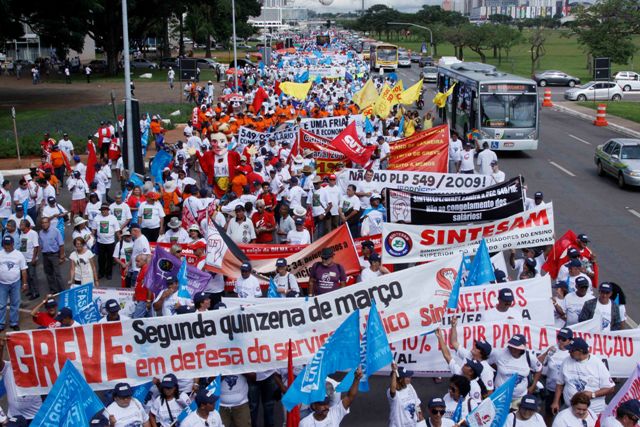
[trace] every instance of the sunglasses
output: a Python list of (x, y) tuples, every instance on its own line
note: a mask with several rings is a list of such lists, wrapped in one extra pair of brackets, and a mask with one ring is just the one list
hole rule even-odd
[(438, 410), (432, 409), (431, 412), (432, 414), (437, 415), (435, 414), (444, 415), (446, 412), (446, 410)]

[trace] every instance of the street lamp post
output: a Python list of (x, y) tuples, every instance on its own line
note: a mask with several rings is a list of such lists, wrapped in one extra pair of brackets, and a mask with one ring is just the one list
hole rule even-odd
[(127, 143), (127, 167), (129, 170), (129, 176), (132, 176), (135, 170), (134, 148), (133, 135), (132, 102), (131, 90), (129, 44), (128, 23), (127, 0), (122, 0), (123, 43), (124, 68), (125, 86), (125, 124)]
[(427, 27), (412, 23), (400, 22), (387, 22), (388, 25), (396, 25), (411, 26), (423, 29), (428, 31), (430, 36), (431, 57), (432, 55), (433, 57), (433, 35), (431, 30)]
[(234, 66), (235, 88), (235, 93), (238, 93), (238, 79), (237, 50), (236, 29), (235, 6), (235, 0), (231, 0), (232, 8), (232, 30), (233, 44)]

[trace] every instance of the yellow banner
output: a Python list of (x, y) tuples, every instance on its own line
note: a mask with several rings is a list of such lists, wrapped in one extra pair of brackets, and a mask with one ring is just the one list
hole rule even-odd
[(287, 95), (295, 98), (303, 102), (306, 99), (308, 91), (310, 90), (312, 84), (311, 82), (305, 83), (284, 82), (280, 84), (280, 89)]

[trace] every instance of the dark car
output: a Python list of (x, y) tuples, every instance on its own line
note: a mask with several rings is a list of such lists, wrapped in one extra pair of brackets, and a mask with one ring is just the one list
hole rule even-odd
[(553, 85), (566, 86), (573, 87), (580, 84), (580, 79), (577, 77), (569, 75), (561, 71), (555, 70), (545, 70), (547, 71), (538, 72), (534, 75), (534, 79), (538, 84), (539, 86), (544, 87), (548, 85)]
[(177, 68), (178, 66), (178, 58), (170, 57), (164, 57), (166, 58), (161, 58), (159, 62), (160, 66), (160, 68), (164, 69), (168, 69), (170, 67)]
[(210, 58), (198, 58), (196, 59), (197, 65), (200, 69), (210, 69), (215, 70), (221, 65), (214, 60)]
[(87, 64), (91, 69), (93, 73), (103, 73), (107, 71), (108, 69), (107, 61), (105, 60), (100, 60), (96, 59), (91, 61)]
[[(245, 59), (238, 58), (237, 60), (237, 64), (238, 68), (243, 68), (247, 66), (251, 68), (255, 68), (257, 66), (252, 61)], [(232, 59), (229, 63), (229, 68), (233, 68), (235, 66), (233, 61)]]
[(420, 67), (422, 68), (426, 66), (432, 66), (435, 64), (433, 58), (430, 56), (422, 55), (418, 62)]
[(418, 53), (412, 53), (410, 58), (412, 63), (419, 63), (421, 58), (422, 58), (422, 55)]

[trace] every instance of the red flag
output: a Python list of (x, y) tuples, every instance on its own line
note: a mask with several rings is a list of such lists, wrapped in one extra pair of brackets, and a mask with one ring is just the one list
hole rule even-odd
[(275, 82), (274, 90), (275, 94), (279, 96), (281, 95), (282, 91), (280, 88), (280, 82), (278, 81)]
[(95, 145), (92, 140), (89, 140), (87, 146), (88, 155), (86, 173), (86, 181), (89, 185), (93, 182), (95, 175), (95, 166), (97, 162), (96, 150)]
[(254, 113), (258, 113), (260, 110), (263, 103), (268, 97), (268, 95), (266, 91), (261, 87), (260, 87), (256, 93), (254, 99), (252, 103), (252, 108), (253, 106)]
[[(295, 379), (293, 371), (293, 360), (292, 345), (292, 341), (293, 340), (289, 339), (288, 352), (288, 366), (287, 385), (290, 386), (292, 385)], [(299, 406), (295, 406), (292, 410), (287, 413), (287, 420), (286, 427), (298, 427), (300, 421), (300, 417)]]
[(339, 135), (334, 138), (331, 145), (355, 163), (362, 165), (364, 165), (368, 163), (372, 155), (375, 150), (375, 146), (364, 147), (358, 138), (356, 124), (357, 123), (353, 122), (345, 128)]
[(569, 248), (573, 247), (577, 247), (577, 237), (572, 230), (568, 230), (565, 234), (556, 241), (548, 255), (545, 263), (543, 264), (542, 269), (548, 272), (553, 279), (555, 279), (561, 266), (567, 262), (568, 262), (568, 257), (567, 253)]

